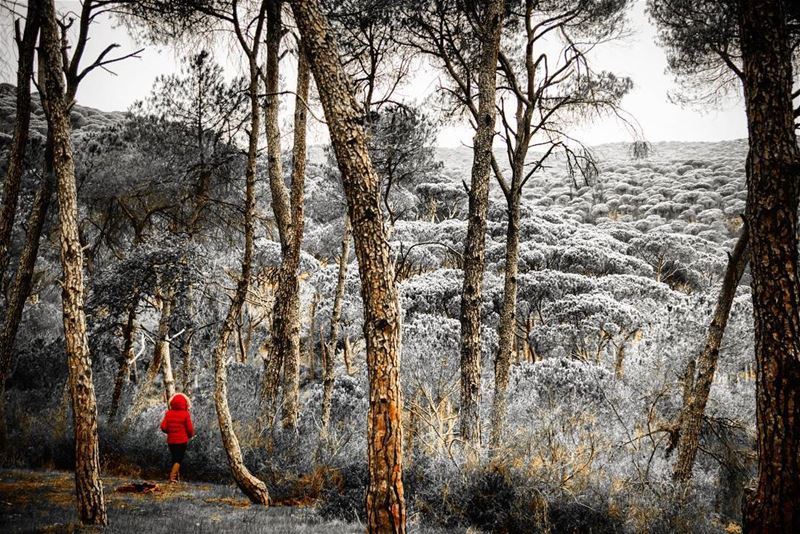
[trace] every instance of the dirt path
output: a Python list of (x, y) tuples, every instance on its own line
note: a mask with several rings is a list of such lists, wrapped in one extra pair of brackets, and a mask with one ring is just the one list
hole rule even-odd
[[(363, 528), (356, 525), (321, 520), (311, 508), (277, 506), (266, 509), (251, 505), (234, 486), (191, 483), (172, 485), (157, 480), (158, 491), (142, 495), (114, 491), (120, 486), (140, 481), (107, 476), (103, 478), (110, 526), (101, 532), (164, 534), (204, 532), (217, 534), (226, 532), (247, 533), (311, 533), (342, 534), (363, 532)], [(73, 476), (70, 472), (54, 471), (0, 470), (0, 532), (9, 533), (36, 532), (94, 532), (100, 529), (79, 529), (76, 520)]]

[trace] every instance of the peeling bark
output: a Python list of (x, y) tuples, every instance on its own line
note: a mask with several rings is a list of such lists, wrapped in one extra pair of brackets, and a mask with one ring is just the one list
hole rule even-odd
[(100, 470), (97, 430), (97, 412), (84, 310), (83, 255), (78, 233), (76, 181), (63, 74), (61, 40), (53, 0), (46, 0), (43, 4), (41, 51), (45, 68), (42, 102), (53, 141), (53, 166), (58, 185), (61, 260), (63, 272), (62, 296), (64, 333), (66, 342), (75, 442), (75, 471), (77, 502), (79, 517), (83, 524), (105, 525), (107, 521)]
[(402, 533), (406, 532), (406, 510), (402, 478), (402, 404), (399, 374), (401, 328), (393, 266), (381, 209), (380, 182), (371, 164), (364, 131), (361, 125), (363, 114), (353, 95), (352, 84), (342, 67), (335, 38), (317, 0), (293, 0), (291, 4), (330, 129), (332, 143), (341, 174), (348, 205), (348, 213), (352, 224), (361, 281), (361, 292), (364, 305), (364, 334), (366, 339), (369, 386), (368, 432), (367, 441), (369, 481), (366, 498), (368, 532)]
[(746, 218), (751, 250), (752, 295), (755, 328), (757, 449), (759, 456), (758, 483), (756, 491), (748, 496), (744, 509), (744, 532), (800, 532), (800, 314), (800, 288), (798, 284), (797, 215), (799, 187), (800, 155), (796, 139), (792, 101), (792, 58), (787, 34), (785, 4), (780, 0), (742, 0), (740, 4), (740, 35), (750, 152), (748, 164)]

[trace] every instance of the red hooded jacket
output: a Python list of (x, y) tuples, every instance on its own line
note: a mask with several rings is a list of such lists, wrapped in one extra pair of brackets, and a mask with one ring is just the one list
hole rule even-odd
[(194, 434), (194, 430), (190, 414), (188, 410), (188, 399), (183, 393), (177, 393), (170, 399), (169, 404), (170, 408), (166, 413), (164, 418), (161, 423), (160, 427), (163, 432), (167, 434), (167, 444), (182, 444), (187, 443)]

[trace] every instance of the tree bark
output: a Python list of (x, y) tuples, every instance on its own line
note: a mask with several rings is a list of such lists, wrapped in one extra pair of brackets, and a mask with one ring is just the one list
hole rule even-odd
[(345, 289), (345, 285), (347, 269), (351, 228), (348, 218), (345, 214), (344, 223), (344, 228), (338, 265), (338, 273), (336, 289), (332, 311), (329, 338), (324, 348), (325, 360), (325, 365), (323, 381), (323, 397), (321, 423), (323, 436), (327, 436), (329, 432), (332, 395), (335, 381), (335, 359), (340, 329), (340, 321)]
[(135, 358), (134, 345), (136, 326), (135, 322), (138, 299), (129, 307), (127, 319), (123, 329), (123, 337), (124, 341), (122, 354), (120, 359), (119, 368), (117, 373), (108, 416), (109, 423), (114, 420), (118, 411), (119, 403), (124, 386), (126, 380), (130, 374), (130, 367)]
[(800, 532), (800, 315), (800, 289), (798, 285), (797, 218), (800, 160), (795, 130), (792, 101), (792, 58), (787, 35), (785, 5), (781, 0), (742, 0), (740, 4), (740, 32), (750, 152), (747, 181), (748, 191), (746, 218), (751, 250), (752, 293), (755, 330), (757, 445), (759, 457), (758, 484), (755, 493), (749, 495), (744, 508), (744, 532)]
[(256, 164), (258, 148), (259, 127), (258, 68), (257, 61), (259, 44), (267, 0), (263, 0), (257, 22), (252, 48), (249, 52), (249, 95), (251, 116), (246, 173), (245, 204), (245, 243), (242, 264), (242, 273), (237, 285), (233, 300), (223, 323), (213, 355), (215, 383), (214, 399), (221, 436), (232, 474), (238, 486), (251, 501), (256, 504), (269, 505), (269, 495), (265, 484), (251, 473), (245, 465), (239, 442), (234, 430), (227, 397), (227, 382), (226, 363), (229, 340), (242, 309), (249, 287), (251, 278), (254, 234)]
[(505, 0), (492, 0), (487, 3), (483, 31), (478, 79), (479, 108), (476, 134), (474, 138), (474, 155), (469, 196), (468, 225), (463, 257), (464, 273), (460, 315), (461, 331), (460, 335), (461, 353), (461, 397), (460, 430), (469, 456), (474, 459), (479, 453), (481, 445), (480, 403), (481, 371), (481, 306), (483, 277), (485, 270), (485, 238), (493, 139), (495, 134), (496, 108), (496, 70), (500, 39), (505, 12)]
[(306, 108), (309, 78), (307, 62), (300, 52), (298, 62), (297, 96), (294, 120), (295, 131), (291, 193), (287, 189), (282, 177), (279, 119), (279, 49), (282, 29), (280, 0), (271, 0), (268, 9), (267, 38), (267, 95), (265, 114), (268, 149), (268, 167), (273, 210), (281, 244), (282, 260), (279, 272), (279, 282), (273, 309), (273, 323), (271, 348), (264, 376), (265, 413), (263, 418), (268, 424), (272, 424), (277, 408), (277, 400), (281, 369), (283, 367), (283, 427), (289, 429), (296, 428), (299, 402), (300, 314), (298, 269), (302, 236), (306, 141)]
[(341, 64), (335, 37), (316, 0), (293, 0), (291, 6), (321, 98), (348, 203), (348, 213), (352, 223), (361, 281), (361, 291), (364, 304), (364, 334), (366, 339), (369, 386), (368, 432), (367, 439), (369, 481), (366, 498), (368, 532), (404, 533), (406, 529), (406, 510), (402, 478), (402, 402), (399, 375), (401, 328), (393, 265), (381, 208), (380, 182), (371, 164), (364, 131), (361, 125), (363, 114), (354, 97), (351, 83)]
[(97, 411), (92, 376), (91, 358), (89, 351), (84, 310), (84, 288), (82, 268), (82, 249), (79, 239), (77, 213), (77, 196), (72, 148), (63, 74), (61, 40), (53, 0), (46, 0), (43, 4), (41, 51), (46, 69), (42, 102), (53, 139), (53, 166), (58, 185), (61, 260), (63, 271), (62, 293), (63, 319), (72, 403), (75, 444), (75, 471), (78, 512), (81, 523), (104, 525), (107, 521), (100, 471), (97, 431)]
[[(193, 342), (194, 330), (190, 327), (184, 338), (181, 350), (183, 356), (181, 378), (182, 390), (185, 394), (190, 395), (192, 391), (193, 379)], [(195, 312), (195, 304), (191, 284), (186, 288), (186, 302), (187, 316), (191, 322)]]
[(40, 26), (39, 2), (29, 2), (24, 30), (19, 36), (19, 26), (16, 27), (18, 52), (15, 126), (8, 157), (8, 165), (3, 183), (2, 209), (0, 207), (0, 281), (4, 280), (6, 270), (8, 263), (8, 252), (15, 218), (29, 132), (31, 109), (31, 95), (30, 90), (35, 48)]
[(294, 118), (293, 167), (290, 198), (292, 234), (288, 254), (283, 258), (282, 273), (284, 280), (280, 287), (286, 290), (286, 314), (279, 319), (281, 336), (278, 340), (278, 350), (283, 353), (283, 376), (284, 406), (282, 424), (285, 429), (295, 429), (298, 421), (299, 399), (300, 322), (299, 269), (304, 223), (304, 189), (305, 181), (307, 116), (306, 103), (308, 99), (310, 75), (307, 61), (302, 51), (300, 43), (298, 55), (298, 71)]
[(492, 447), (497, 447), (501, 444), (506, 418), (506, 393), (508, 385), (510, 369), (514, 348), (516, 321), (517, 282), (519, 247), (520, 202), (521, 192), (516, 186), (516, 179), (513, 186), (507, 212), (508, 219), (507, 224), (504, 277), (504, 291), (500, 317), (498, 350), (495, 361), (495, 389), (493, 401), (491, 443)]
[(678, 455), (672, 477), (678, 481), (685, 481), (691, 478), (693, 468), (699, 445), (699, 439), (704, 413), (716, 369), (720, 347), (738, 285), (747, 263), (749, 254), (748, 245), (748, 231), (745, 225), (730, 257), (712, 320), (709, 326), (705, 348), (697, 359), (697, 375), (689, 394), (683, 406), (680, 418), (680, 429), (678, 445)]

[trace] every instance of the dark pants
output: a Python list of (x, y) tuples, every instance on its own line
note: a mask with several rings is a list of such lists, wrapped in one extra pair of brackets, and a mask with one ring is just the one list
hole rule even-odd
[(179, 464), (183, 462), (184, 457), (187, 447), (188, 443), (183, 443), (181, 444), (168, 444), (169, 449), (171, 454), (172, 463), (177, 463)]

